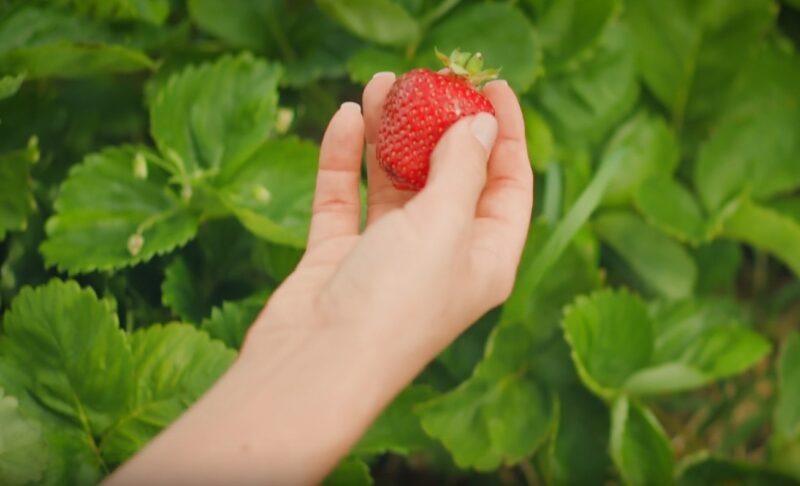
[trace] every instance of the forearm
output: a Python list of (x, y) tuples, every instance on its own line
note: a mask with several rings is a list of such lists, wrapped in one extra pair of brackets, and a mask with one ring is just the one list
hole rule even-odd
[(401, 362), (403, 351), (387, 353), (386, 346), (379, 345), (380, 327), (332, 323), (305, 335), (275, 337), (267, 322), (261, 322), (248, 339), (247, 349), (224, 377), (182, 417), (111, 477), (108, 484), (310, 484), (320, 481), (350, 449), (380, 411), (424, 363), (426, 358), (419, 356), (409, 358), (420, 363), (415, 367)]

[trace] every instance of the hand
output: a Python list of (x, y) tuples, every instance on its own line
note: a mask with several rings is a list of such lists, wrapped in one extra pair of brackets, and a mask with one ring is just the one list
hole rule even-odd
[[(390, 74), (379, 74), (368, 84), (363, 95), (364, 116), (355, 103), (345, 103), (333, 117), (322, 142), (316, 192), (307, 251), (295, 271), (274, 294), (248, 334), (239, 359), (219, 382), (181, 417), (109, 478), (107, 484), (310, 484), (320, 481), (344, 457), (380, 411), (429, 361), (483, 313), (504, 300), (510, 293), (528, 227), (532, 203), (532, 173), (527, 156), (523, 119), (515, 95), (504, 82), (489, 83), (484, 90), (496, 109), (496, 118), (485, 114), (460, 120), (447, 131), (435, 149), (427, 186), (417, 194), (395, 190), (376, 162), (375, 145), (382, 104), (395, 78)], [(366, 229), (360, 235), (360, 168), (365, 138), (369, 187)]]
[[(495, 106), (497, 119), (485, 114), (464, 119), (448, 130), (433, 152), (429, 182), (420, 194), (395, 190), (375, 159), (375, 146), (382, 105), (395, 77), (390, 73), (380, 73), (366, 86), (363, 96), (363, 117), (356, 103), (345, 103), (332, 119), (322, 142), (316, 192), (307, 251), (296, 270), (275, 293), (245, 344), (244, 353), (258, 352), (257, 340), (293, 339), (315, 333), (323, 326), (349, 326), (355, 335), (381, 335), (385, 346), (380, 352), (392, 351), (413, 359), (402, 379), (407, 380), (487, 310), (505, 300), (510, 293), (530, 220), (533, 191), (532, 174), (527, 154), (522, 115), (514, 93), (503, 80), (487, 84), (485, 92)], [(360, 205), (359, 188), (361, 163), (365, 138), (368, 179), (367, 228), (359, 234)]]

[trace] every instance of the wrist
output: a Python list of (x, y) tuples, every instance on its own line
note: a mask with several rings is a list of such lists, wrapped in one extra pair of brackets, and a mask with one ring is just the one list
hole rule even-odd
[[(348, 453), (381, 411), (405, 384), (397, 382), (389, 361), (382, 358), (380, 348), (369, 333), (363, 332), (363, 326), (332, 322), (325, 325), (284, 327), (268, 318), (258, 324), (248, 336), (247, 345), (225, 379), (229, 388), (251, 390), (245, 400), (259, 404), (265, 421), (274, 422), (267, 428), (262, 421), (263, 433), (276, 442), (283, 444), (282, 461), (288, 472), (305, 468), (304, 474), (314, 474), (309, 465), (320, 466), (319, 474), (323, 475)], [(311, 478), (311, 483), (324, 478), (320, 476)]]

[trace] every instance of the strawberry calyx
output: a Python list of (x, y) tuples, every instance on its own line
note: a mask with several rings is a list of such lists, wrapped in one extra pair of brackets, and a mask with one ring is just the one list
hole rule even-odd
[(435, 50), (437, 58), (442, 61), (452, 74), (466, 78), (472, 85), (478, 87), (490, 80), (497, 78), (499, 74), (499, 69), (483, 69), (483, 55), (479, 52), (474, 53), (464, 52), (457, 48), (448, 56), (436, 49)]

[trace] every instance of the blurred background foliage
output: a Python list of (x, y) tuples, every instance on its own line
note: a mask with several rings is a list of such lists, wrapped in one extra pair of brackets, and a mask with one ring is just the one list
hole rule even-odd
[(227, 368), (264, 301), (298, 263), (306, 237), (318, 142), (330, 117), (342, 101), (359, 100), (362, 87), (375, 72), (437, 66), (434, 49), (480, 51), (518, 93), (524, 109), (531, 162), (537, 174), (535, 216), (515, 291), (506, 305), (487, 314), (446, 350), (401, 394), (327, 481), (331, 484), (732, 484), (753, 485), (800, 484), (800, 13), (798, 0), (0, 0), (0, 312), (0, 484), (95, 484), (177, 416)]

